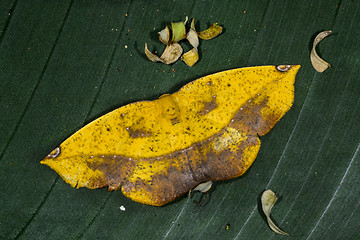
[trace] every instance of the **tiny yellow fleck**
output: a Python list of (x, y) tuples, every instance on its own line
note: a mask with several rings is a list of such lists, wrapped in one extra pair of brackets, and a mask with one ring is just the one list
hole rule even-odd
[(230, 224), (228, 223), (225, 228), (227, 230), (231, 229), (230, 228)]

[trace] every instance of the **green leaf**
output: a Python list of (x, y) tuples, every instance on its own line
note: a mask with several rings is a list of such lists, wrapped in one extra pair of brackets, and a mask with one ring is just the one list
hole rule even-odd
[[(360, 6), (358, 1), (249, 1), (214, 0), (210, 1), (131, 1), (104, 1), (84, 0), (44, 1), (6, 0), (1, 2), (0, 27), (0, 158), (0, 239), (230, 239), (288, 239), (274, 234), (268, 227), (259, 207), (259, 198), (263, 190), (270, 188), (281, 196), (271, 217), (279, 227), (290, 234), (290, 239), (359, 239), (360, 197), (360, 80), (359, 50), (360, 46)], [(122, 195), (120, 191), (73, 189), (46, 166), (38, 162), (66, 138), (90, 121), (118, 107), (137, 100), (154, 99), (165, 93), (177, 91), (181, 86), (204, 75), (237, 67), (277, 64), (302, 64), (296, 80), (294, 106), (267, 136), (262, 137), (262, 147), (254, 164), (243, 177), (223, 182), (215, 182), (204, 205), (198, 206), (192, 200), (199, 201), (202, 195), (198, 192), (192, 193), (192, 198), (183, 197), (163, 207), (152, 207), (133, 202)], [(205, 29), (215, 21), (225, 28), (223, 33), (211, 41), (202, 41), (199, 47), (200, 61), (191, 68), (179, 61), (170, 66), (149, 61), (142, 51), (145, 41), (160, 52), (164, 45), (159, 42), (157, 34), (169, 22), (181, 21), (186, 16), (197, 18), (198, 29)], [(313, 40), (317, 33), (331, 29), (334, 33), (318, 45), (318, 53), (332, 65), (325, 73), (318, 73), (312, 68), (309, 57)]]

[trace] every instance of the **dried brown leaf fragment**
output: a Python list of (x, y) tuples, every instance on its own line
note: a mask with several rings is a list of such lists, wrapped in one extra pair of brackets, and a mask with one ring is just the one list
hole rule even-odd
[(272, 190), (268, 189), (269, 190), (264, 191), (261, 197), (261, 202), (263, 211), (267, 219), (268, 224), (272, 231), (273, 231), (278, 234), (285, 235), (289, 236), (289, 234), (283, 231), (278, 227), (275, 224), (271, 219), (270, 216), (271, 211), (276, 202), (278, 198), (277, 194), (275, 194)]
[(159, 36), (159, 40), (163, 43), (167, 45), (169, 43), (170, 39), (170, 30), (168, 26), (166, 26), (162, 31), (158, 32)]
[(199, 37), (203, 39), (208, 40), (213, 38), (219, 35), (222, 31), (222, 27), (216, 23), (212, 24), (209, 28), (201, 32), (196, 32), (194, 20), (193, 18), (187, 33), (186, 28), (186, 24), (188, 20), (187, 16), (184, 22), (173, 22), (158, 33), (159, 35), (159, 40), (167, 46), (164, 52), (160, 57), (150, 52), (147, 47), (147, 45), (145, 42), (145, 52), (147, 56), (151, 61), (156, 62), (160, 61), (166, 64), (170, 64), (176, 62), (181, 55), (183, 51), (182, 47), (176, 42), (178, 42), (186, 38), (193, 47), (193, 48), (184, 54), (181, 59), (190, 67), (194, 65), (199, 59), (198, 47), (199, 45)]
[(195, 48), (197, 48), (199, 45), (199, 39), (197, 34), (195, 30), (194, 29), (190, 29), (188, 33), (187, 34), (187, 39), (191, 45)]
[(173, 44), (167, 46), (162, 55), (159, 57), (148, 50), (147, 45), (147, 43), (145, 43), (145, 53), (146, 55), (151, 61), (156, 62), (160, 61), (166, 64), (171, 64), (177, 61), (183, 52), (183, 50), (181, 46), (177, 43), (173, 43)]
[(193, 47), (194, 48), (190, 50), (184, 54), (181, 58), (187, 65), (191, 67), (198, 61), (199, 57), (198, 51), (197, 47), (199, 46), (199, 40), (198, 35), (195, 29), (194, 20), (194, 18), (191, 23), (191, 27), (188, 32), (186, 37), (189, 42)]
[(316, 36), (314, 40), (313, 45), (311, 52), (310, 57), (311, 62), (314, 68), (317, 72), (321, 72), (325, 71), (328, 67), (331, 67), (331, 65), (320, 57), (318, 55), (316, 51), (316, 47), (325, 37), (329, 36), (332, 32), (331, 30), (327, 31), (324, 31), (320, 33)]

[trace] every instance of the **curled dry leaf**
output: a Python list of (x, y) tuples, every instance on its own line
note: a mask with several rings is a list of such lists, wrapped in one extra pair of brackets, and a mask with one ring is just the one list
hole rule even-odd
[(328, 67), (331, 67), (331, 65), (327, 62), (318, 56), (317, 52), (316, 51), (316, 47), (320, 41), (322, 41), (325, 37), (329, 36), (332, 32), (331, 30), (327, 31), (324, 31), (318, 34), (315, 39), (313, 45), (312, 50), (310, 55), (310, 59), (312, 64), (314, 68), (317, 72), (321, 72), (325, 71)]
[(186, 24), (188, 20), (187, 16), (184, 22), (173, 22), (168, 26), (165, 27), (162, 31), (158, 32), (159, 36), (159, 40), (163, 43), (167, 45), (165, 50), (161, 57), (158, 56), (150, 52), (147, 48), (147, 44), (145, 44), (145, 52), (147, 56), (151, 61), (156, 62), (160, 61), (166, 64), (170, 64), (175, 62), (179, 58), (183, 51), (180, 45), (176, 43), (186, 38), (193, 47), (194, 48), (184, 54), (181, 59), (190, 67), (194, 65), (199, 59), (198, 49), (199, 43), (199, 37), (203, 39), (208, 40), (213, 38), (219, 35), (222, 31), (222, 27), (215, 23), (206, 30), (198, 33), (195, 28), (194, 19), (192, 19), (191, 25), (187, 34), (186, 31)]
[(170, 30), (168, 26), (166, 26), (162, 31), (158, 32), (159, 36), (159, 40), (163, 43), (167, 45), (169, 43), (170, 39)]
[(190, 189), (188, 194), (188, 198), (190, 198), (192, 191), (199, 191), (203, 193), (204, 193), (208, 192), (211, 188), (213, 183), (212, 181), (209, 181), (202, 183), (196, 186), (194, 189)]
[(213, 23), (209, 28), (201, 32), (198, 32), (198, 36), (202, 39), (206, 40), (210, 40), (210, 39), (214, 38), (220, 34), (221, 34), (223, 28), (216, 23)]
[(148, 50), (147, 43), (145, 43), (145, 53), (149, 60), (153, 61), (151, 62), (156, 62), (161, 61), (161, 62), (163, 61), (159, 58), (161, 57), (159, 57)]
[(191, 27), (187, 35), (187, 39), (192, 46), (194, 48), (184, 54), (181, 59), (189, 66), (191, 67), (198, 61), (199, 57), (198, 51), (197, 48), (199, 44), (199, 40), (198, 35), (195, 29), (194, 22), (194, 18), (191, 23)]
[(195, 26), (195, 19), (193, 18), (190, 25), (190, 28), (194, 30), (195, 31), (196, 31)]
[(183, 50), (181, 46), (177, 43), (173, 43), (173, 44), (167, 46), (162, 55), (159, 57), (156, 55), (150, 52), (147, 47), (147, 43), (145, 43), (145, 53), (148, 58), (152, 61), (155, 62), (159, 61), (164, 63), (167, 64), (171, 64), (177, 61), (183, 52)]
[(181, 55), (182, 55), (183, 51), (182, 47), (177, 43), (173, 43), (173, 44), (167, 46), (161, 57), (160, 57), (163, 61), (163, 63), (167, 64), (171, 64), (177, 61)]
[(263, 211), (266, 216), (269, 227), (276, 233), (278, 234), (285, 235), (289, 236), (289, 234), (283, 231), (278, 227), (275, 224), (271, 219), (270, 216), (271, 211), (277, 200), (278, 199), (277, 194), (276, 194), (271, 190), (267, 189), (269, 190), (264, 191), (261, 198), (262, 207)]
[(199, 41), (198, 36), (195, 30), (194, 29), (190, 29), (187, 35), (187, 39), (191, 45), (195, 48), (197, 48), (199, 44)]
[(199, 57), (199, 56), (197, 48), (194, 47), (194, 48), (182, 55), (181, 60), (183, 60), (187, 65), (191, 67), (198, 61)]
[(75, 188), (86, 187), (92, 189), (106, 187), (111, 191), (121, 189), (124, 195), (135, 201), (146, 204), (160, 206), (172, 201), (204, 182), (229, 179), (243, 175), (255, 160), (260, 148), (260, 136), (266, 135), (291, 107), (294, 99), (294, 87), (295, 77), (300, 65), (289, 65), (281, 70), (276, 66), (265, 66), (234, 69), (202, 77), (184, 86), (177, 92), (165, 95), (153, 101), (140, 101), (123, 106), (95, 120), (72, 135), (41, 161), (56, 171), (68, 183)]

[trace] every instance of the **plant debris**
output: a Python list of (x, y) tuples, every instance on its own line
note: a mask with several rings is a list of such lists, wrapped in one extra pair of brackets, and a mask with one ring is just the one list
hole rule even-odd
[(209, 182), (205, 182), (200, 184), (192, 190), (195, 191), (199, 191), (203, 193), (208, 192), (211, 188), (213, 182), (211, 181), (207, 181)]
[(231, 225), (230, 224), (229, 222), (228, 224), (226, 224), (225, 230), (229, 230)]
[(185, 25), (188, 20), (188, 17), (185, 18), (187, 19), (183, 22), (178, 22), (176, 23), (172, 22), (170, 26), (170, 29), (172, 33), (172, 37), (171, 41), (174, 43), (176, 43), (186, 38), (186, 29)]
[(192, 20), (190, 28), (188, 32), (186, 32), (186, 24), (188, 20), (187, 16), (184, 22), (173, 22), (158, 33), (159, 35), (159, 39), (162, 43), (167, 45), (167, 46), (163, 54), (159, 57), (148, 50), (146, 42), (145, 45), (145, 51), (146, 55), (151, 61), (155, 62), (159, 61), (166, 64), (171, 64), (177, 61), (183, 52), (182, 47), (177, 43), (183, 39), (187, 39), (189, 43), (194, 47), (184, 54), (181, 58), (187, 65), (191, 67), (198, 61), (199, 57), (198, 51), (199, 41), (199, 37), (205, 40), (209, 40), (219, 35), (222, 31), (222, 27), (216, 23), (212, 24), (209, 28), (201, 32), (196, 32), (195, 26), (194, 19)]
[(198, 35), (201, 39), (208, 40), (212, 39), (219, 35), (222, 31), (222, 27), (217, 24), (219, 23), (214, 23), (207, 29), (201, 32), (198, 32)]
[(186, 52), (181, 58), (187, 65), (191, 67), (198, 61), (199, 57), (198, 50), (197, 48), (199, 44), (199, 38), (197, 33), (195, 29), (194, 20), (194, 18), (191, 23), (191, 27), (186, 37), (189, 42), (193, 47), (190, 51)]
[(191, 27), (187, 35), (187, 39), (191, 45), (195, 48), (197, 48), (199, 44), (199, 40), (198, 35), (195, 29), (194, 20), (194, 18), (191, 23)]
[(190, 189), (188, 193), (188, 198), (190, 198), (192, 190), (193, 191), (198, 191), (203, 193), (207, 193), (211, 188), (213, 183), (212, 181), (209, 181), (202, 183), (198, 185), (193, 189)]
[(331, 65), (327, 62), (318, 56), (317, 52), (316, 51), (316, 47), (325, 37), (329, 36), (332, 32), (331, 30), (327, 31), (324, 31), (320, 33), (316, 36), (314, 40), (313, 45), (311, 52), (310, 57), (311, 62), (314, 68), (317, 72), (321, 72), (325, 71), (328, 67), (331, 67)]
[(278, 227), (275, 224), (271, 219), (270, 216), (271, 211), (276, 202), (278, 198), (277, 194), (276, 194), (271, 190), (267, 189), (269, 190), (264, 191), (261, 198), (261, 202), (263, 211), (266, 216), (268, 224), (272, 231), (273, 231), (278, 234), (285, 235), (289, 236), (289, 234), (283, 231)]
[(183, 60), (187, 65), (191, 67), (198, 61), (199, 57), (198, 51), (197, 48), (194, 48), (184, 54), (183, 55), (181, 58), (181, 60)]
[(163, 43), (167, 45), (170, 40), (170, 29), (167, 25), (162, 31), (158, 32), (159, 36), (159, 40)]
[(183, 50), (179, 44), (177, 43), (172, 44), (167, 46), (162, 55), (159, 57), (156, 55), (150, 52), (147, 47), (147, 45), (145, 42), (145, 53), (150, 60), (154, 62), (158, 62), (158, 61), (162, 62), (166, 64), (171, 64), (177, 61), (183, 52)]

